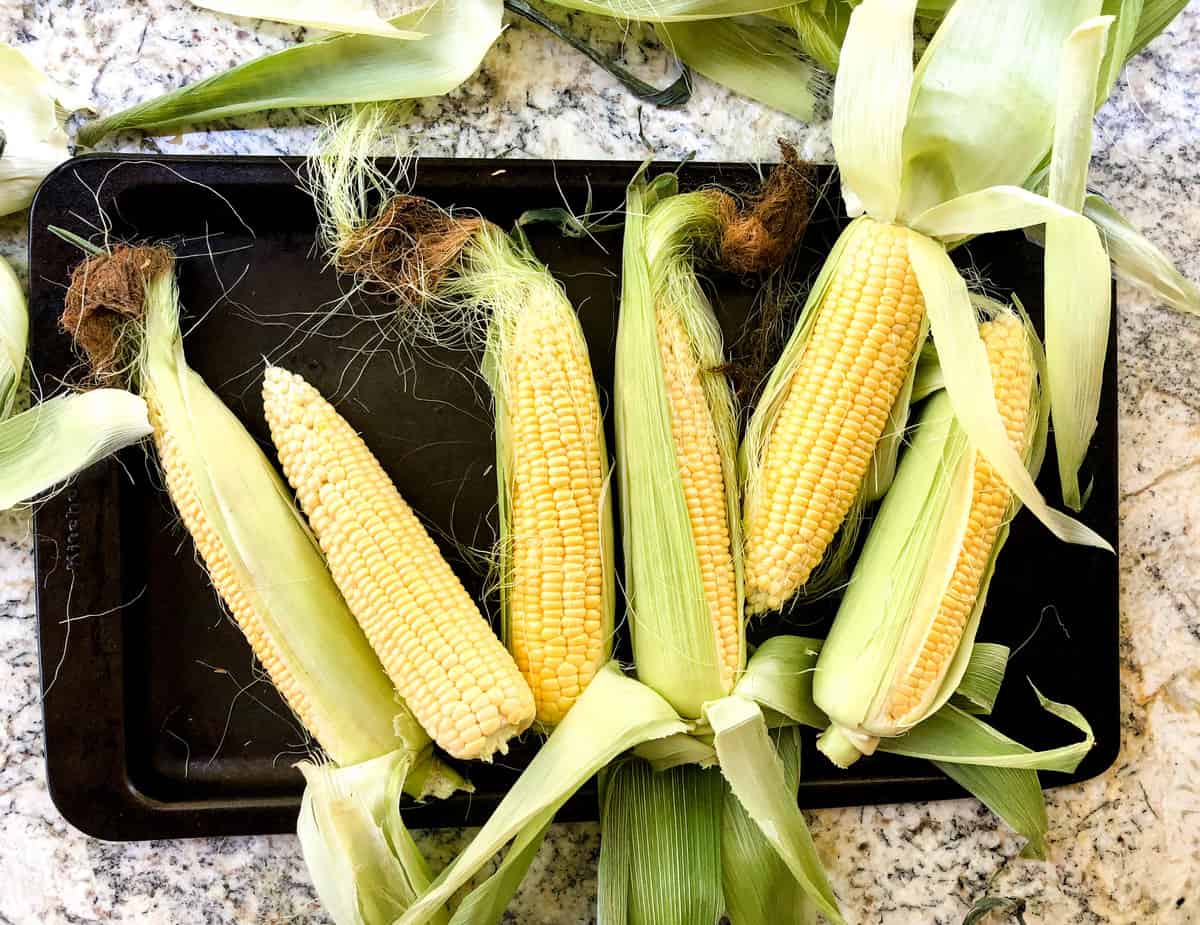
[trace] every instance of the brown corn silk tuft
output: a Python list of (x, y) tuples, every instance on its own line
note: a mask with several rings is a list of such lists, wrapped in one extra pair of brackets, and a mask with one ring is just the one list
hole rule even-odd
[(784, 262), (804, 234), (811, 214), (812, 166), (800, 160), (794, 147), (780, 139), (781, 162), (774, 167), (762, 189), (741, 209), (732, 198), (725, 196), (722, 202), (721, 260), (725, 267), (736, 273), (754, 273), (777, 268)]
[(351, 275), (399, 296), (418, 299), (436, 290), (457, 264), (463, 248), (482, 226), (483, 220), (476, 217), (455, 217), (424, 197), (398, 194), (387, 201), (373, 219), (343, 237), (334, 251), (334, 263), (339, 272)]
[(160, 247), (116, 245), (111, 251), (88, 257), (73, 270), (65, 298), (65, 305), (60, 322), (63, 329), (85, 353), (94, 378), (100, 382), (110, 381), (123, 375), (126, 358), (122, 356), (120, 330), (123, 322), (143, 317), (145, 286), (148, 280), (173, 268), (174, 256), (168, 249)]
[[(978, 597), (984, 575), (1000, 529), (1009, 513), (1012, 492), (982, 454), (976, 454), (973, 476), (973, 488), (967, 531), (946, 591), (939, 604), (924, 643), (905, 672), (897, 679), (883, 708), (889, 720), (901, 724), (931, 696), (936, 685), (940, 685), (950, 661), (954, 658)], [(1008, 312), (980, 325), (980, 335), (987, 349), (997, 404), (1010, 442), (1019, 453), (1024, 453), (1031, 435), (1029, 407), (1034, 373), (1025, 327), (1018, 317)]]

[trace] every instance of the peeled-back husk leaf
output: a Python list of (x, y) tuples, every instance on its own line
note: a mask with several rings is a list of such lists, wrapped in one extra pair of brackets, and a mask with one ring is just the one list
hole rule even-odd
[(909, 244), (909, 255), (925, 300), (934, 341), (938, 345), (941, 367), (955, 415), (971, 440), (1018, 498), (1061, 540), (1113, 551), (1111, 545), (1091, 529), (1049, 506), (1039, 492), (1019, 455), (1009, 442), (995, 403), (994, 390), (986, 350), (980, 338), (970, 297), (964, 281), (941, 245), (921, 235), (912, 235)]
[(234, 16), (267, 20), (341, 33), (371, 35), (385, 38), (414, 40), (422, 38), (425, 33), (415, 30), (401, 29), (379, 16), (374, 3), (369, 0), (191, 0), (195, 6)]
[(1085, 201), (1084, 213), (1099, 229), (1117, 277), (1159, 298), (1175, 310), (1191, 314), (1200, 314), (1200, 288), (1181, 274), (1166, 255), (1132, 226), (1122, 215), (1099, 195), (1088, 195)]
[[(414, 756), (402, 749), (344, 768), (304, 761), (298, 766), (307, 780), (297, 825), (302, 854), (324, 908), (336, 925), (390, 925), (429, 885), (431, 877), (424, 860), (401, 819), (399, 801)], [(445, 913), (432, 921), (447, 925)]]
[[(816, 909), (782, 859), (733, 793), (727, 789), (724, 796), (722, 819), (722, 876), (727, 917), (733, 925), (775, 925), (782, 921), (790, 925), (816, 925)], [(790, 792), (796, 793), (800, 777), (801, 738), (798, 728), (790, 727), (772, 732), (772, 742), (783, 766), (785, 783)]]
[(134, 129), (159, 132), (245, 113), (292, 107), (304, 107), (418, 98), (446, 94), (470, 78), (501, 31), (503, 0), (438, 0), (426, 6), (390, 21), (398, 28), (419, 30), (428, 36), (412, 43), (364, 35), (340, 35), (291, 47), (262, 57), (108, 117), (84, 124), (79, 131), (79, 142), (89, 146), (112, 132)]
[(320, 551), (280, 477), (247, 430), (186, 362), (179, 324), (179, 305), (172, 269), (147, 279), (145, 332), (138, 366), (139, 390), (171, 433), (178, 463), (185, 467), (209, 528), (230, 559), (228, 565), (249, 600), (275, 653), (304, 687), (315, 728), (309, 730), (339, 766), (353, 765), (404, 747), (416, 755), (429, 748), (429, 738), (405, 706), (397, 702), (392, 685), (333, 582)]
[[(670, 412), (658, 344), (657, 299), (665, 292), (663, 266), (679, 243), (668, 238), (650, 240), (648, 229), (653, 209), (664, 205), (676, 208), (701, 201), (675, 196), (673, 180), (668, 174), (647, 185), (640, 173), (628, 188), (623, 251), (621, 305), (616, 347), (614, 402), (626, 572), (625, 590), (638, 678), (663, 696), (686, 718), (698, 718), (704, 702), (725, 695), (717, 642), (705, 593), (672, 432)], [(700, 350), (706, 349), (695, 337), (708, 329), (708, 346), (720, 354), (720, 333), (706, 301), (685, 306), (685, 299), (700, 292), (696, 287), (677, 301), (685, 328)], [(718, 433), (727, 426), (732, 459), (732, 399), (726, 422), (716, 419), (720, 408), (711, 406)], [(727, 503), (736, 506), (736, 489), (728, 490), (734, 475), (732, 464), (727, 471)], [(741, 547), (735, 534), (730, 533), (735, 551)], [(734, 532), (739, 522), (734, 514), (729, 521)]]
[(657, 772), (639, 758), (622, 758), (603, 773), (600, 803), (602, 834), (598, 874), (597, 925), (693, 925), (718, 922), (722, 913), (722, 804), (725, 786), (719, 771), (685, 765)]
[[(879, 750), (907, 754), (911, 744), (923, 748), (920, 757), (927, 758), (1031, 841), (1026, 850), (1030, 856), (1044, 857), (1047, 822), (1043, 797), (1035, 768), (1072, 769), (1090, 746), (1093, 737), (1085, 719), (1073, 708), (1045, 700), (1038, 695), (1045, 707), (1086, 733), (1082, 743), (1035, 753), (996, 731), (978, 718), (948, 703), (937, 714), (900, 737), (880, 742)], [(829, 721), (816, 705), (813, 696), (814, 669), (823, 644), (820, 639), (780, 636), (767, 640), (751, 658), (738, 690), (753, 691), (755, 698), (792, 720), (821, 730)], [(974, 674), (978, 672), (990, 673), (996, 669), (994, 657), (971, 658), (957, 691), (962, 697), (993, 683)], [(983, 759), (977, 764), (961, 763), (968, 759)]]
[(1101, 14), (1114, 17), (1114, 25), (1109, 33), (1099, 73), (1099, 79), (1094, 98), (1094, 108), (1099, 109), (1113, 91), (1117, 80), (1131, 52), (1145, 5), (1143, 0), (1102, 0)]
[[(1045, 269), (1045, 342), (1048, 361), (1051, 410), (1064, 502), (1077, 511), (1083, 504), (1078, 475), (1097, 423), (1104, 360), (1107, 349), (1111, 308), (1111, 287), (1108, 258), (1096, 227), (1084, 217), (1050, 219), (1046, 224)], [(1097, 17), (1076, 28), (1067, 41), (1062, 61), (1054, 143), (1049, 175), (1049, 198), (1076, 213), (1082, 210), (1086, 194), (1086, 179), (1092, 144), (1092, 115), (1100, 65), (1111, 17)]]
[(0, 422), (9, 417), (15, 408), (25, 363), (28, 335), (28, 312), (21, 285), (14, 272), (6, 260), (0, 256)]
[(833, 923), (845, 923), (797, 802), (795, 787), (789, 787), (784, 767), (772, 744), (762, 712), (758, 705), (735, 694), (705, 705), (705, 714), (714, 732), (714, 745), (723, 774), (732, 792), (813, 903)]
[(778, 24), (766, 19), (712, 19), (658, 24), (655, 30), (675, 55), (692, 70), (740, 94), (804, 121), (812, 119), (821, 81), (817, 70), (802, 54), (795, 38), (787, 34)]
[(431, 889), (409, 909), (396, 925), (418, 925), (425, 922), (506, 845), (516, 839), (515, 848), (544, 829), (560, 806), (584, 783), (623, 752), (645, 741), (689, 731), (689, 725), (681, 720), (669, 703), (643, 684), (625, 677), (612, 661), (601, 670), (540, 749), (471, 843), (437, 879)]
[(695, 20), (716, 19), (767, 12), (787, 5), (786, 0), (550, 0), (554, 5), (622, 20), (657, 23)]
[(1062, 47), (1071, 31), (1084, 20), (1099, 13), (1100, 0), (1063, 0), (1049, 4), (1039, 0), (957, 0), (944, 18), (916, 68), (909, 112), (904, 131), (904, 189), (900, 216), (910, 219), (933, 205), (989, 186), (1025, 183), (1051, 147)]
[(990, 643), (976, 643), (972, 648), (967, 666), (950, 702), (966, 712), (976, 715), (989, 715), (992, 711), (1004, 677), (1010, 650), (1006, 645)]
[(110, 455), (145, 438), (151, 431), (145, 402), (139, 396), (117, 389), (98, 389), (93, 391), (58, 396), (35, 405), (28, 410), (0, 422), (0, 511), (29, 500)]
[(903, 137), (913, 83), (913, 19), (917, 0), (868, 0), (853, 12), (841, 53), (838, 78), (835, 83), (832, 128), (834, 149), (848, 210), (852, 216), (863, 210), (880, 222), (891, 222), (896, 218), (902, 197)]
[(28, 60), (20, 50), (7, 44), (0, 44), (0, 133), (0, 216), (21, 210), (28, 206), (41, 180), (55, 167), (69, 157), (68, 139), (60, 120), (60, 108), (69, 111), (83, 107), (71, 100)]

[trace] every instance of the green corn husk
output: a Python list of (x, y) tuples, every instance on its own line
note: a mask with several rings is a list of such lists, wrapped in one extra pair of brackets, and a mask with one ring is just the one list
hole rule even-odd
[(162, 132), (241, 114), (275, 109), (410, 99), (446, 94), (470, 78), (501, 31), (503, 0), (435, 0), (390, 22), (398, 29), (423, 32), (427, 37), (412, 41), (366, 35), (336, 35), (272, 53), (110, 116), (84, 124), (78, 133), (80, 144), (91, 145), (113, 132), (132, 130)]
[[(968, 665), (996, 559), (1007, 538), (1009, 522), (1020, 504), (1012, 498), (992, 547), (970, 615), (952, 657), (917, 712), (894, 721), (883, 715), (884, 706), (899, 680), (908, 676), (911, 653), (922, 649), (932, 621), (946, 594), (971, 522), (978, 454), (954, 416), (949, 397), (943, 390), (926, 402), (894, 481), (877, 514), (817, 664), (814, 694), (816, 705), (836, 723), (817, 743), (834, 762), (844, 766), (862, 753), (871, 754), (879, 738), (898, 736), (939, 710), (959, 687)], [(1045, 401), (1035, 373), (1041, 370), (1036, 335), (1025, 321), (1029, 365), (1035, 372), (1028, 405), (1026, 440), (1022, 457), (1031, 474), (1036, 476), (1044, 452), (1046, 437)], [(1016, 324), (1006, 309), (993, 305), (992, 316)]]
[(70, 157), (69, 140), (62, 124), (70, 113), (86, 108), (84, 103), (58, 87), (25, 57), (21, 50), (6, 43), (0, 43), (0, 87), (5, 88), (0, 98), (0, 216), (24, 210), (30, 203), (38, 186), (46, 175)]
[[(816, 925), (816, 910), (784, 862), (732, 792), (727, 790), (723, 801), (722, 822), (722, 875), (726, 915), (732, 925)], [(786, 786), (793, 794), (798, 787), (800, 776), (801, 739), (798, 728), (790, 727), (774, 731), (772, 739), (783, 766)]]
[(0, 257), (0, 422), (9, 417), (15, 411), (22, 375), (24, 370), (28, 336), (28, 312), (20, 283), (7, 261)]
[(688, 925), (718, 922), (725, 904), (722, 892), (722, 807), (725, 787), (719, 772), (685, 764), (659, 772), (638, 758), (624, 757), (602, 772), (600, 804), (602, 835), (598, 876), (597, 925)]
[(373, 3), (362, 0), (268, 0), (192, 0), (194, 6), (242, 18), (263, 19), (338, 33), (371, 35), (386, 38), (415, 40), (426, 36), (422, 31), (401, 29), (380, 17)]
[[(944, 773), (977, 798), (1028, 840), (1024, 856), (1045, 859), (1048, 822), (1037, 770), (1072, 772), (1095, 743), (1088, 721), (1074, 708), (1046, 699), (1034, 689), (1041, 707), (1084, 733), (1081, 742), (1036, 753), (995, 730), (977, 717), (950, 703), (900, 738), (880, 740), (879, 751), (932, 761)], [(782, 720), (823, 729), (829, 722), (814, 701), (813, 686), (816, 666), (823, 644), (822, 640), (781, 635), (765, 642), (751, 659), (739, 688), (751, 691)], [(958, 691), (962, 694), (990, 686), (993, 681), (973, 676), (984, 665), (983, 672), (993, 674), (998, 648), (987, 655), (971, 659)]]
[(655, 24), (655, 30), (674, 54), (693, 71), (740, 94), (804, 121), (811, 121), (818, 101), (827, 91), (825, 78), (803, 55), (801, 42), (775, 21), (759, 17), (744, 19), (713, 19)]
[(54, 397), (0, 422), (0, 510), (5, 510), (32, 499), (118, 451), (139, 442), (151, 433), (145, 402), (140, 397), (118, 389), (99, 389), (91, 391)]

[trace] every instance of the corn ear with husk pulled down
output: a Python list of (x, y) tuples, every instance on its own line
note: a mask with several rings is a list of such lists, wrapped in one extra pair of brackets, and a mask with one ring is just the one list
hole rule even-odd
[(563, 290), (520, 238), (515, 239), (486, 222), (463, 250), (460, 267), (450, 289), (482, 309), (488, 323), (482, 369), (494, 397), (500, 522), (499, 590), (505, 641), (534, 693), (538, 722), (548, 727), (560, 722), (611, 654), (615, 603), (612, 490), (601, 408), (581, 325)]
[(368, 35), (335, 35), (274, 52), (130, 108), (83, 125), (79, 132), (79, 143), (90, 146), (115, 131), (140, 130), (158, 133), (246, 113), (293, 107), (321, 106), (412, 99), (446, 94), (470, 78), (501, 31), (502, 0), (435, 0), (389, 21), (397, 30), (422, 32), (426, 36), (412, 41)]
[[(814, 685), (816, 704), (835, 722), (818, 744), (841, 767), (876, 748), (879, 739), (899, 736), (938, 710), (959, 686), (969, 658), (997, 558), (1019, 504), (957, 422), (944, 390), (927, 400), (891, 487), (878, 511), (819, 660)], [(1038, 380), (1036, 336), (1014, 312), (996, 306), (981, 329), (988, 352), (995, 394), (1012, 444), (1035, 475), (1045, 444), (1045, 404)]]

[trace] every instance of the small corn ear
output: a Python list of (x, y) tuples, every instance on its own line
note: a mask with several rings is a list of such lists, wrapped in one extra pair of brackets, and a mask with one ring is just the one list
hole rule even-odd
[[(1010, 489), (969, 441), (955, 419), (944, 391), (927, 402), (891, 489), (879, 511), (816, 668), (814, 699), (834, 724), (822, 739), (822, 748), (835, 762), (846, 763), (873, 749), (879, 737), (897, 736), (938, 710), (957, 686), (970, 653), (990, 577), (1016, 507)], [(979, 329), (989, 355), (997, 405), (1014, 447), (1032, 467), (1040, 463), (1040, 396), (1037, 384), (1037, 356), (1030, 331), (1016, 313), (1001, 309)]]
[(340, 766), (354, 764), (403, 748), (415, 754), (428, 750), (429, 739), (405, 706), (396, 700), (394, 689), (329, 574), (319, 550), (281, 479), (246, 429), (186, 362), (179, 325), (178, 295), (171, 267), (145, 281), (146, 320), (139, 364), (139, 386), (150, 410), (150, 419), (167, 488), (220, 595), (281, 694), (306, 727)]

